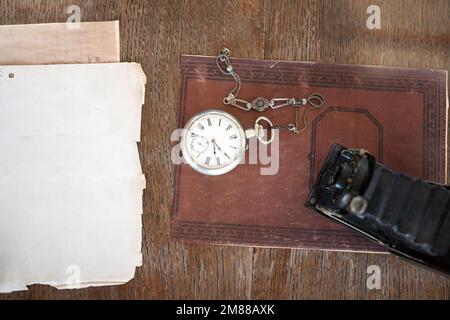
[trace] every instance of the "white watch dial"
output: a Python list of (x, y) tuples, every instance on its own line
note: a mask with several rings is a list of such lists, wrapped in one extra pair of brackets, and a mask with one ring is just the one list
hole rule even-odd
[(182, 144), (183, 155), (188, 163), (195, 169), (200, 172), (205, 174), (214, 175), (222, 174), (231, 170), (240, 163), (245, 152), (245, 146), (246, 140), (243, 128), (235, 118), (226, 112), (215, 110), (200, 113), (191, 119), (186, 126)]

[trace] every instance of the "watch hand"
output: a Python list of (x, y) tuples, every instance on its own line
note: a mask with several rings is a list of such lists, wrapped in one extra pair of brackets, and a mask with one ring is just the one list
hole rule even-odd
[(212, 142), (214, 147), (218, 149), (219, 151), (223, 153), (222, 149), (219, 147), (215, 141), (215, 139), (213, 139)]
[(222, 151), (222, 150), (217, 144), (213, 138), (212, 144), (213, 142), (213, 145), (215, 145), (219, 151), (223, 154), (229, 159), (231, 159), (230, 157), (226, 152)]

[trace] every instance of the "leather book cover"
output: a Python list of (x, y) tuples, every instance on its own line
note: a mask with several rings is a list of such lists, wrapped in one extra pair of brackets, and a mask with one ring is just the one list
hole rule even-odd
[[(313, 93), (320, 93), (325, 99), (325, 105), (320, 109), (308, 112), (307, 129), (299, 135), (280, 129), (278, 159), (269, 148), (270, 161), (255, 161), (246, 156), (245, 162), (229, 173), (219, 176), (206, 176), (195, 171), (186, 164), (175, 165), (174, 197), (171, 231), (171, 238), (206, 243), (274, 247), (307, 248), (352, 251), (385, 252), (378, 244), (305, 208), (304, 204), (320, 168), (332, 144), (338, 143), (350, 148), (364, 148), (374, 155), (378, 160), (393, 169), (405, 172), (410, 175), (441, 183), (446, 183), (447, 83), (447, 71), (351, 65), (331, 65), (302, 62), (268, 61), (232, 58), (232, 65), (243, 81), (239, 97), (248, 101), (258, 97), (305, 97)], [(237, 117), (245, 129), (252, 128), (256, 119), (263, 114), (275, 124), (284, 124), (293, 122), (292, 106), (274, 110), (268, 109), (262, 114), (257, 111), (245, 111), (221, 103), (235, 85), (232, 78), (220, 72), (213, 57), (195, 56), (181, 56), (181, 88), (179, 116), (179, 128), (183, 127), (190, 118), (200, 112), (211, 108), (224, 110)], [(263, 169), (276, 174), (261, 174)]]

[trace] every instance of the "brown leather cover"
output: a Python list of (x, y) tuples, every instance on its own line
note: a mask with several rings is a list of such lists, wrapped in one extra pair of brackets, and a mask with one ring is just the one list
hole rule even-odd
[[(376, 156), (379, 161), (394, 169), (403, 171), (411, 175), (442, 183), (446, 183), (446, 129), (447, 125), (446, 104), (447, 88), (445, 71), (365, 66), (331, 65), (300, 62), (266, 61), (233, 58), (231, 62), (243, 81), (239, 97), (249, 101), (256, 97), (304, 97), (312, 93), (321, 93), (326, 101), (324, 108), (309, 113), (308, 130), (298, 135), (280, 130), (280, 151), (279, 170), (276, 175), (260, 175), (260, 168), (268, 165), (243, 163), (230, 173), (215, 177), (199, 174), (186, 165), (176, 166), (174, 207), (171, 232), (173, 238), (205, 243), (340, 250), (382, 252), (384, 248), (352, 231), (306, 209), (304, 203), (316, 176), (332, 144), (336, 142), (351, 148), (364, 148)], [(181, 79), (180, 128), (198, 112), (213, 108), (225, 110), (236, 116), (246, 129), (252, 127), (255, 119), (262, 114), (255, 111), (244, 111), (222, 104), (222, 100), (234, 85), (233, 79), (219, 72), (213, 57), (193, 56), (181, 56)], [(263, 113), (278, 125), (292, 122), (293, 111), (289, 108), (268, 110)]]

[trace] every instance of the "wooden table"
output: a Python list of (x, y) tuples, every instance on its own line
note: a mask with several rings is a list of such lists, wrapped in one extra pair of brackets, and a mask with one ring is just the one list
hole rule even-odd
[[(224, 46), (231, 48), (234, 56), (267, 59), (300, 60), (326, 63), (359, 64), (450, 69), (450, 1), (409, 0), (399, 1), (375, 1), (381, 9), (381, 30), (370, 30), (366, 27), (367, 9), (374, 2), (366, 0), (352, 1), (217, 0), (105, 1), (71, 0), (56, 1), (2, 0), (0, 4), (0, 24), (17, 24), (63, 22), (67, 20), (67, 6), (77, 3), (82, 9), (82, 21), (120, 20), (122, 61), (135, 61), (141, 63), (148, 78), (146, 104), (143, 111), (142, 140), (140, 147), (142, 163), (148, 182), (144, 197), (143, 266), (137, 270), (135, 278), (126, 285), (61, 291), (45, 286), (33, 285), (28, 292), (0, 295), (0, 299), (110, 299), (181, 299), (185, 298), (240, 299), (293, 299), (314, 298), (337, 299), (429, 298), (450, 299), (450, 279), (390, 256), (352, 253), (199, 245), (170, 241), (169, 233), (174, 169), (170, 159), (171, 144), (169, 138), (171, 131), (176, 127), (179, 96), (179, 57), (180, 53), (214, 55)], [(381, 289), (369, 290), (366, 286), (368, 265), (378, 265), (381, 270)]]

